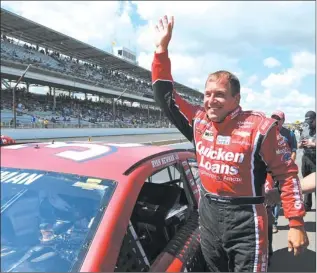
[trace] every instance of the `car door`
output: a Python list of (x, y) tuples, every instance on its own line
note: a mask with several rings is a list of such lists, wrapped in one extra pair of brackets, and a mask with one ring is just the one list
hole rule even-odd
[[(187, 269), (197, 269), (193, 265), (193, 259), (197, 262), (197, 254), (200, 250), (199, 245), (198, 214), (197, 209), (198, 199), (196, 195), (198, 191), (188, 163), (188, 159), (195, 159), (192, 153), (180, 153), (174, 154), (174, 160), (170, 160), (168, 164), (160, 164), (166, 161), (161, 158), (153, 158), (147, 162), (148, 172), (143, 174), (144, 183), (137, 200), (131, 216), (129, 226), (122, 244), (116, 266), (115, 271), (165, 271), (169, 269), (180, 271)], [(163, 156), (166, 158), (172, 159), (173, 152)], [(190, 247), (186, 247), (189, 243)]]

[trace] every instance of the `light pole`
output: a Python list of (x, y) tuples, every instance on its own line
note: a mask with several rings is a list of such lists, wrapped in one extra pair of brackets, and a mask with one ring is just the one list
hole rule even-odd
[(113, 100), (113, 128), (115, 128), (116, 111), (116, 106), (115, 108), (116, 103), (121, 97), (128, 89), (127, 87), (118, 97)]
[(31, 66), (31, 64), (29, 64), (25, 71), (23, 73), (18, 80), (16, 84), (13, 89), (13, 106), (14, 122), (14, 128), (16, 128), (16, 96), (15, 91), (16, 93), (16, 88), (27, 72), (28, 70)]

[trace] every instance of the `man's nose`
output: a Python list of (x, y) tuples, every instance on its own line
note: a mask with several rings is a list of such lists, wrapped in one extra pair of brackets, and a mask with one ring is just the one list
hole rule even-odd
[(216, 102), (216, 98), (214, 94), (211, 94), (208, 99), (208, 105), (209, 105)]

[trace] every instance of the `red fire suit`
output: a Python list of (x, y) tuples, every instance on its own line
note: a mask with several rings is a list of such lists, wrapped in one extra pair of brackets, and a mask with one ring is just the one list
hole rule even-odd
[[(299, 182), (297, 175), (298, 171), (297, 165), (290, 158), (290, 150), (276, 128), (276, 121), (266, 117), (263, 113), (251, 111), (244, 111), (239, 107), (225, 118), (222, 123), (215, 123), (210, 121), (202, 107), (193, 105), (185, 100), (174, 89), (173, 79), (171, 73), (171, 65), (167, 52), (155, 54), (152, 66), (152, 79), (155, 101), (161, 107), (165, 114), (187, 139), (194, 143), (200, 173), (202, 198), (200, 198), (200, 208), (201, 242), (203, 253), (211, 271), (226, 271), (230, 270), (245, 271), (266, 271), (267, 263), (267, 215), (262, 196), (266, 177), (268, 169), (276, 180), (280, 181), (282, 193), (281, 197), (285, 216), (289, 219), (290, 226), (299, 226), (304, 224), (302, 218), (305, 214)], [(231, 203), (234, 199), (238, 199), (241, 204)], [(251, 244), (244, 244), (248, 240)], [(227, 268), (228, 264), (233, 268)]]

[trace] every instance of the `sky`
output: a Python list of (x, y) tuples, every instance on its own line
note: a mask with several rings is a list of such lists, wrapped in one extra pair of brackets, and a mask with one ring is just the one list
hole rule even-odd
[(276, 110), (285, 111), (286, 122), (303, 121), (306, 111), (315, 109), (316, 84), (315, 61), (315, 1), (256, 1), (252, 2), (236, 1), (227, 2), (215, 1), (196, 2), (150, 1), (105, 1), (101, 2), (87, 1), (74, 2), (60, 1), (1, 1), (2, 7), (34, 21), (96, 47), (111, 52), (111, 42), (115, 41), (117, 46), (125, 46), (136, 52), (140, 66), (150, 69), (155, 47), (154, 27), (160, 18), (173, 15), (175, 19), (173, 35), (169, 48), (169, 54), (172, 64), (172, 73), (175, 81), (204, 92), (204, 84), (208, 74), (218, 70), (228, 70), (237, 75), (241, 83), (241, 104), (243, 109), (261, 111), (269, 115)]

